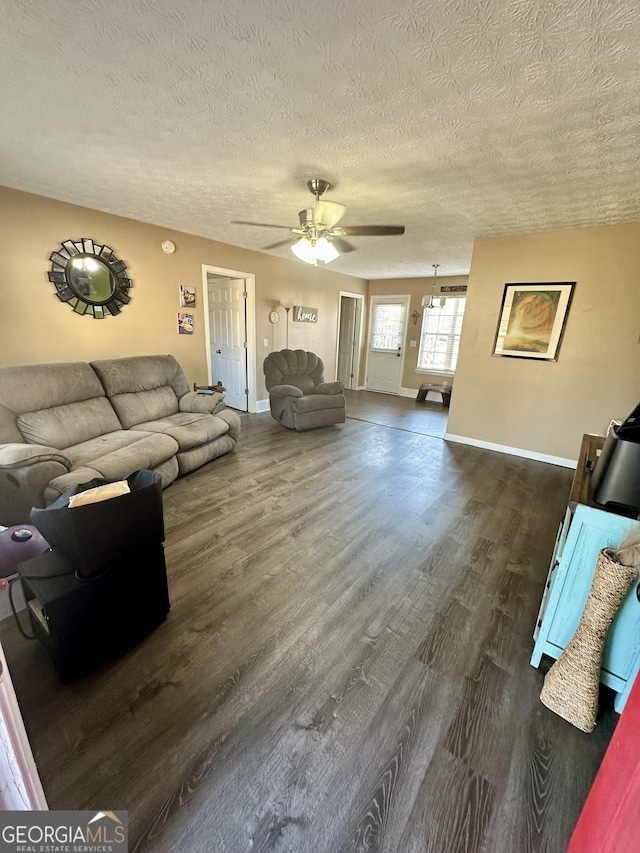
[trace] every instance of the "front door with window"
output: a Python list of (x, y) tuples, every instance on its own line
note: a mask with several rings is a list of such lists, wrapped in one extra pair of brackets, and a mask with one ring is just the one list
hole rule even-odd
[(373, 297), (371, 317), (366, 388), (370, 390), (398, 394), (400, 390), (403, 360), (403, 353), (408, 303), (408, 297)]

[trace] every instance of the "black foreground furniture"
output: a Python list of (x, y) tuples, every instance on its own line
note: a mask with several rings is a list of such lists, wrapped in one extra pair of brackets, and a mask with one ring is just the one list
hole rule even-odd
[[(147, 470), (135, 472), (127, 479), (132, 493), (98, 503), (68, 508), (69, 491), (48, 509), (32, 510), (31, 519), (52, 546), (51, 550), (21, 564), (19, 570), (31, 623), (35, 635), (48, 653), (61, 680), (69, 682), (139, 641), (166, 618), (170, 608), (163, 543), (164, 533), (160, 474)], [(76, 487), (73, 491), (84, 491), (106, 481), (95, 481)]]
[(153, 548), (131, 556), (130, 560), (121, 563), (97, 578), (89, 581), (78, 579), (70, 562), (55, 552), (47, 552), (23, 564), (19, 568), (33, 632), (51, 658), (59, 678), (66, 683), (86, 673), (104, 661), (116, 656), (142, 639), (166, 618), (170, 608), (163, 547), (159, 544)]

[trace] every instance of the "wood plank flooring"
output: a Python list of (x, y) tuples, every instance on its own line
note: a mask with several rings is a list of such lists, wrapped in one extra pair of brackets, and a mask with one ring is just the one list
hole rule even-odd
[(9, 620), (0, 624), (0, 633), (51, 808), (129, 809), (131, 850), (176, 853), (354, 853), (358, 851), (464, 853), (560, 853), (564, 848), (617, 720), (607, 701), (595, 733), (584, 735), (543, 707), (538, 698), (544, 675), (529, 666), (533, 629), (555, 535), (569, 491), (571, 471), (451, 443), (405, 430), (349, 418), (344, 425), (298, 434), (286, 431), (265, 414), (244, 416), (242, 437), (235, 451), (174, 484), (165, 492), (166, 551), (172, 606), (168, 620), (129, 653), (70, 686), (59, 685), (40, 647), (21, 638)]
[(429, 399), (418, 403), (414, 397), (410, 398), (373, 392), (364, 390), (354, 391), (345, 391), (347, 399), (347, 417), (420, 434), (443, 438), (445, 434), (449, 410), (438, 400)]

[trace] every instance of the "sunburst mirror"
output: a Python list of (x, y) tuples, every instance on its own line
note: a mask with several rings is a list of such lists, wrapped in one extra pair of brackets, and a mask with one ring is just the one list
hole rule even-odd
[(127, 276), (126, 264), (117, 258), (109, 246), (96, 244), (92, 239), (84, 238), (78, 241), (68, 240), (61, 243), (61, 248), (51, 254), (52, 269), (48, 274), (49, 281), (55, 285), (57, 297), (63, 302), (68, 303), (75, 313), (82, 315), (90, 315), (97, 319), (102, 319), (110, 315), (117, 315), (123, 305), (128, 304), (130, 300), (128, 292), (133, 283)]

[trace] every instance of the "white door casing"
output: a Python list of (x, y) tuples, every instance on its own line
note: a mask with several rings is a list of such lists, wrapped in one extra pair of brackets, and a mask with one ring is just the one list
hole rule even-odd
[(0, 645), (0, 810), (47, 810), (48, 806), (31, 750), (2, 647)]
[(255, 354), (255, 327), (254, 306), (255, 278), (251, 274), (203, 265), (204, 312), (209, 385), (221, 380), (226, 389), (225, 396), (226, 405), (241, 411), (256, 411)]
[(369, 390), (396, 394), (400, 392), (402, 374), (403, 368), (407, 318), (410, 296), (377, 296), (372, 298), (369, 326), (369, 339), (367, 351), (367, 363), (365, 387)]
[(346, 388), (352, 389), (357, 387), (358, 382), (362, 308), (364, 300), (364, 295), (340, 292), (337, 351), (336, 360), (336, 379), (343, 382)]

